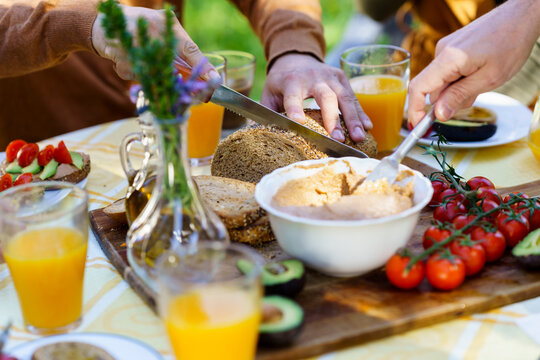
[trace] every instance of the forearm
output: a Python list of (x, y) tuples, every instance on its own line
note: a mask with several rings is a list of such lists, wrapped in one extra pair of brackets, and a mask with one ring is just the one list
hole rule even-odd
[(323, 62), (325, 51), (325, 44), (321, 19), (321, 9), (319, 0), (232, 0), (249, 20), (254, 30), (261, 40), (263, 44), (266, 56), (270, 65), (281, 55), (292, 52), (309, 54)]
[(85, 50), (92, 51), (91, 32), (93, 23), (97, 14), (96, 9), (97, 0), (50, 0), (46, 1), (34, 0), (9, 0), (0, 4), (0, 78), (18, 76), (51, 67), (61, 62), (73, 51)]
[(360, 12), (364, 13), (373, 19), (377, 21), (382, 21), (386, 19), (397, 12), (397, 11), (407, 0), (357, 0), (359, 7)]

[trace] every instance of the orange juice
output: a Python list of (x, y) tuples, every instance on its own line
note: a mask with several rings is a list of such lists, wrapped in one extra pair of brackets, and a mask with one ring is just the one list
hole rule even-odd
[(259, 304), (254, 299), (255, 295), (252, 291), (229, 289), (221, 287), (214, 287), (194, 291), (174, 298), (168, 306), (168, 312), (165, 320), (168, 333), (177, 360), (252, 360), (255, 355), (258, 330), (261, 315)]
[(50, 329), (59, 328), (70, 324), (81, 318), (83, 281), (87, 246), (86, 234), (70, 228), (47, 228), (21, 232), (14, 238), (6, 243), (3, 252), (5, 259), (10, 271), (18, 296), (25, 321), (36, 328)]
[(529, 135), (528, 145), (536, 159), (540, 162), (540, 128), (531, 132)]
[(378, 151), (390, 150), (396, 147), (400, 141), (399, 133), (403, 117), (403, 113), (406, 96), (406, 85), (402, 79), (396, 76), (390, 75), (368, 75), (357, 77), (350, 79), (350, 84), (364, 111), (372, 121), (373, 125), (371, 132), (378, 144)]
[(188, 120), (187, 131), (188, 156), (191, 158), (203, 158), (213, 155), (219, 142), (222, 123), (223, 120), (224, 108), (218, 105), (211, 103), (203, 103), (191, 107), (190, 112), (190, 116)]

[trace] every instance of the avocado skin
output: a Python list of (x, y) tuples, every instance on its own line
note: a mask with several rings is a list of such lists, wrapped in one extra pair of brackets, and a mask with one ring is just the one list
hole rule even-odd
[(483, 124), (476, 126), (464, 126), (442, 123), (444, 122), (435, 121), (433, 125), (433, 129), (437, 132), (443, 135), (447, 140), (455, 142), (482, 141), (489, 138), (495, 134), (497, 127), (495, 124)]
[(13, 162), (8, 164), (5, 170), (7, 173), (14, 174), (18, 174), (22, 173), (22, 168), (16, 161)]
[[(303, 264), (301, 261), (294, 259), (289, 259), (274, 263), (270, 263), (265, 266), (262, 271), (261, 278), (265, 295), (280, 295), (288, 297), (293, 297), (301, 291), (305, 285), (306, 281), (306, 272)], [(237, 262), (238, 269), (245, 274), (249, 274), (253, 268), (253, 263), (242, 259)], [(287, 270), (278, 274), (273, 273), (269, 270), (273, 265), (284, 266)]]
[(283, 347), (291, 345), (294, 342), (301, 332), (304, 325), (304, 314), (302, 308), (297, 303), (290, 299), (280, 296), (275, 295), (271, 296), (267, 296), (263, 298), (263, 303), (272, 305), (282, 309), (286, 307), (294, 316), (290, 318), (291, 322), (287, 324), (280, 322), (275, 325), (262, 323), (259, 329), (259, 336), (258, 345), (264, 347)]
[(525, 268), (529, 269), (530, 270), (540, 270), (540, 255), (526, 255), (524, 256), (516, 256), (516, 258), (519, 264)]
[(36, 174), (40, 172), (41, 171), (41, 167), (39, 166), (37, 158), (33, 160), (31, 164), (21, 169), (21, 173), (29, 173)]
[(52, 159), (51, 160), (44, 168), (40, 176), (40, 178), (43, 180), (47, 179), (55, 175), (59, 164), (56, 160)]
[[(293, 297), (302, 291), (306, 282), (306, 272), (302, 263), (299, 260), (292, 259), (281, 261), (281, 264), (285, 266), (288, 270), (286, 273), (279, 275), (272, 281), (266, 280), (267, 276), (263, 275), (263, 282), (265, 291), (265, 295), (280, 295), (288, 297)], [(274, 275), (268, 273), (269, 277)]]

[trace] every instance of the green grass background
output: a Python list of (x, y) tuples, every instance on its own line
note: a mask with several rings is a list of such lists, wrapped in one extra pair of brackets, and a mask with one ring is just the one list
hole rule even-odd
[[(256, 75), (251, 97), (258, 100), (261, 95), (264, 84), (266, 62), (264, 56), (263, 49), (259, 40), (252, 31), (248, 21), (231, 3), (225, 0), (190, 0), (185, 2), (184, 17), (184, 26), (190, 35), (203, 51), (211, 51), (227, 49), (240, 50), (252, 53), (256, 56), (257, 62)], [(354, 10), (352, 0), (320, 0), (323, 11), (323, 21), (327, 50), (331, 49), (339, 40), (349, 18)]]

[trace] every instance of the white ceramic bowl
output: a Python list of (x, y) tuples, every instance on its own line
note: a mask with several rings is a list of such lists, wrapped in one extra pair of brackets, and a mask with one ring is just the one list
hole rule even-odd
[(300, 259), (312, 268), (328, 275), (342, 277), (358, 276), (381, 266), (401, 247), (405, 246), (417, 223), (420, 211), (430, 202), (433, 191), (430, 181), (420, 173), (400, 164), (400, 170), (411, 170), (414, 174), (414, 191), (413, 206), (405, 211), (388, 217), (365, 220), (322, 220), (299, 217), (277, 210), (271, 206), (272, 198), (280, 187), (290, 180), (309, 176), (321, 170), (321, 168), (305, 168), (306, 165), (327, 163), (333, 160), (338, 160), (331, 165), (336, 173), (347, 172), (351, 166), (358, 174), (365, 174), (381, 161), (374, 159), (363, 159), (348, 157), (337, 159), (331, 158), (303, 161), (278, 169), (263, 177), (256, 187), (255, 197), (260, 206), (267, 211), (272, 229), (280, 245), (290, 256)]

